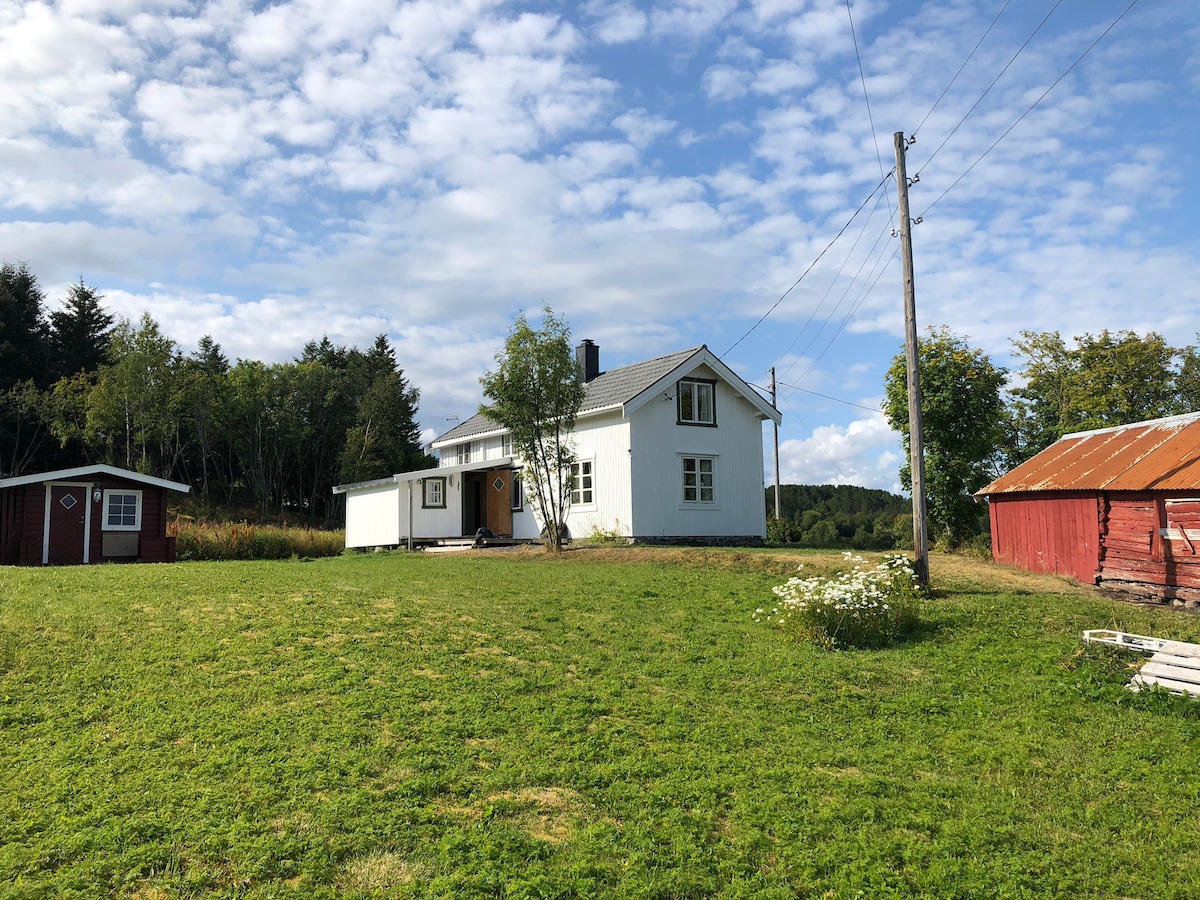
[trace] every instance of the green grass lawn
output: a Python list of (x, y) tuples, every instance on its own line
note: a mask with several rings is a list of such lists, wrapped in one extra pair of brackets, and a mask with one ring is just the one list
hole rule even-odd
[(1048, 579), (1026, 578), (992, 566), (934, 558), (935, 588), (921, 633), (891, 650), (831, 653), (789, 643), (751, 616), (800, 557), (761, 553), (634, 550), (541, 556), (377, 554), (319, 560), (0, 570), (0, 898), (89, 897), (780, 897), (1029, 897), (1195, 898), (1200, 895), (1200, 705), (1128, 695), (1118, 666), (1076, 660), (1083, 628), (1110, 627), (1200, 640), (1200, 619), (1113, 602)]

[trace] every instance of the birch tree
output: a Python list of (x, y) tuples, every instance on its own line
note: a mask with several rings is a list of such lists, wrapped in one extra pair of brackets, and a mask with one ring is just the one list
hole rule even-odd
[(514, 452), (523, 460), (526, 492), (544, 526), (548, 549), (557, 553), (566, 538), (565, 518), (570, 499), (572, 464), (576, 461), (571, 437), (584, 394), (584, 388), (571, 345), (569, 326), (548, 307), (543, 308), (542, 328), (532, 328), (523, 313), (516, 318), (502, 350), (495, 357), (497, 367), (480, 378), (488, 404), (481, 405), (480, 412), (510, 431)]

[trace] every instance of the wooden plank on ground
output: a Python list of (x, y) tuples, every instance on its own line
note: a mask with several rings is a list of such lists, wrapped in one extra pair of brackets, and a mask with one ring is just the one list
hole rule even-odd
[(1190, 696), (1200, 698), (1200, 684), (1188, 681), (1179, 681), (1156, 675), (1143, 676), (1139, 673), (1131, 681), (1128, 687), (1131, 691), (1139, 692), (1155, 685), (1159, 686), (1173, 694), (1178, 695), (1186, 694)]

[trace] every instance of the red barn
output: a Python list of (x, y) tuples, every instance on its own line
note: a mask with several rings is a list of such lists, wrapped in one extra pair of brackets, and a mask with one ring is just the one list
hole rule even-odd
[(189, 492), (187, 485), (104, 465), (95, 465), (38, 474), (0, 479), (0, 565), (63, 565), (108, 562), (175, 562), (175, 538), (167, 535), (167, 491)]
[(989, 499), (993, 559), (1032, 571), (1055, 573), (1163, 599), (1200, 599), (1200, 412), (1064, 436), (1053, 445), (976, 493)]

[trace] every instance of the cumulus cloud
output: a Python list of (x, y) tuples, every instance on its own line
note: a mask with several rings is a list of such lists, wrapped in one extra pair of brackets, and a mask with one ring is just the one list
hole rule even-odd
[(594, 19), (592, 30), (598, 40), (606, 44), (621, 44), (633, 42), (641, 38), (647, 32), (649, 21), (648, 16), (632, 3), (591, 2), (584, 5), (585, 12)]
[(781, 483), (812, 484), (849, 484), (899, 492), (898, 472), (903, 459), (899, 447), (899, 435), (892, 431), (881, 413), (861, 419), (857, 419), (844, 426), (834, 425), (816, 427), (808, 438), (781, 441), (780, 446)]
[[(871, 132), (843, 0), (676, 0), (651, 7), (628, 0), (551, 8), (496, 0), (445, 0), (180, 4), (170, 0), (0, 4), (0, 256), (29, 262), (46, 284), (96, 283), (123, 315), (150, 309), (182, 345), (211, 332), (231, 355), (287, 360), (323, 331), (339, 342), (365, 344), (382, 331), (394, 337), (433, 431), (478, 403), (478, 379), (516, 312), (550, 303), (605, 348), (606, 367), (702, 343), (722, 350), (745, 336), (729, 360), (753, 378), (772, 363), (805, 388), (840, 397), (876, 392), (901, 330), (892, 184), (825, 250), (891, 165), (891, 132), (918, 124), (991, 17), (971, 4), (920, 3), (898, 20), (881, 0), (857, 0), (852, 6), (876, 128)], [(1096, 21), (1053, 20), (942, 149), (937, 149), (1031, 29), (1028, 12), (1008, 12), (923, 127), (908, 159), (914, 208), (919, 320), (954, 328), (1004, 361), (1019, 328), (1160, 330), (1179, 345), (1194, 340), (1200, 303), (1192, 142), (1186, 140), (1196, 56), (1185, 11), (1136, 11), (967, 175), (963, 174), (1095, 37)], [(895, 442), (877, 418), (807, 402), (801, 412), (817, 430), (785, 418), (789, 479), (893, 485)], [(747, 330), (779, 300), (763, 327)]]

